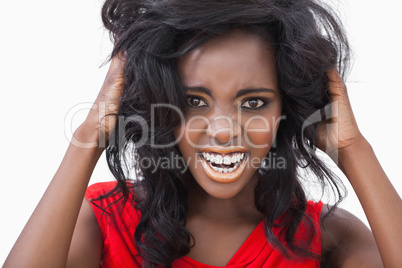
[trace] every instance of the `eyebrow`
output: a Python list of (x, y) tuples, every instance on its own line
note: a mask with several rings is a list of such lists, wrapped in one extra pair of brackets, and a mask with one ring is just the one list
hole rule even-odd
[[(264, 92), (276, 94), (276, 91), (272, 89), (268, 88), (246, 88), (238, 91), (235, 97), (236, 98), (237, 98), (243, 95), (253, 93), (257, 93)], [(194, 92), (201, 92), (211, 97), (212, 97), (212, 93), (211, 92), (208, 88), (202, 87), (184, 87), (184, 89), (187, 93), (187, 91)]]

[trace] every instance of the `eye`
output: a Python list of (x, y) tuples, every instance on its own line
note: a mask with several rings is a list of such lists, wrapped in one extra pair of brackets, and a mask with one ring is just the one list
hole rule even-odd
[(252, 98), (247, 100), (242, 103), (241, 107), (249, 109), (257, 109), (261, 108), (266, 105), (267, 102), (261, 99), (257, 98)]
[(188, 96), (187, 102), (189, 106), (194, 107), (203, 107), (207, 106), (206, 102), (199, 97), (193, 96)]

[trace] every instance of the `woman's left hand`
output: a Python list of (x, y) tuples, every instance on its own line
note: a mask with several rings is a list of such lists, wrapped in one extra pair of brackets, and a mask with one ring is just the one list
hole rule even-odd
[[(327, 72), (329, 83), (329, 91), (331, 99), (332, 110), (327, 119), (319, 124), (319, 148), (328, 154), (338, 165), (349, 181), (361, 204), (371, 228), (375, 241), (368, 234), (363, 231), (364, 225), (358, 226), (354, 230), (350, 229), (352, 223), (348, 223), (347, 217), (343, 217), (337, 224), (335, 233), (330, 235), (343, 241), (336, 242), (341, 246), (334, 251), (334, 257), (347, 266), (354, 267), (359, 264), (365, 267), (400, 267), (402, 260), (401, 250), (402, 244), (401, 224), (402, 220), (402, 200), (385, 173), (375, 155), (374, 150), (359, 131), (349, 100), (346, 87), (336, 69)], [(350, 217), (349, 222), (357, 223)]]
[(329, 92), (331, 100), (331, 109), (329, 109), (330, 113), (326, 115), (326, 119), (319, 123), (318, 128), (318, 148), (326, 153), (337, 163), (342, 153), (346, 151), (355, 143), (360, 140), (364, 139), (358, 128), (350, 103), (346, 87), (336, 68), (327, 71), (329, 87)]

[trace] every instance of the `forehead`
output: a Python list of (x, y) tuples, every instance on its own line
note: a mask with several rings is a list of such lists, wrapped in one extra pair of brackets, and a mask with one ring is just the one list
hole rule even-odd
[(273, 50), (268, 42), (258, 35), (241, 30), (235, 30), (227, 34), (212, 39), (183, 56), (178, 62), (178, 68), (183, 83), (187, 86), (204, 86), (212, 88), (216, 85), (223, 86), (222, 83), (228, 86), (236, 87), (251, 86), (261, 86), (268, 84), (276, 84), (276, 76), (275, 55)]

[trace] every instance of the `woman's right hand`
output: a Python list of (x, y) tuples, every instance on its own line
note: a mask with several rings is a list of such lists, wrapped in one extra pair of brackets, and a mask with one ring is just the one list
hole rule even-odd
[[(123, 70), (125, 63), (125, 58), (119, 55), (113, 58), (104, 82), (91, 110), (86, 119), (74, 133), (73, 139), (56, 173), (43, 196), (9, 254), (3, 267), (66, 267), (66, 263), (73, 263), (73, 267), (77, 267), (74, 263), (81, 260), (89, 260), (99, 263), (102, 244), (100, 231), (96, 242), (91, 235), (93, 230), (99, 230), (96, 219), (88, 204), (84, 202), (92, 216), (92, 222), (85, 221), (85, 224), (76, 223), (90, 178), (102, 152), (107, 143), (102, 144), (101, 137), (108, 138), (115, 127), (117, 116), (107, 114), (118, 114), (124, 82)], [(78, 234), (84, 233), (91, 243), (87, 244), (78, 239), (72, 239), (74, 231)]]
[(110, 133), (112, 133), (116, 125), (117, 119), (117, 115), (119, 110), (124, 81), (123, 71), (125, 63), (125, 57), (121, 54), (117, 54), (112, 60), (103, 84), (99, 93), (87, 117), (84, 122), (77, 131), (80, 129), (84, 129), (86, 136), (85, 138), (80, 135), (76, 135), (73, 139), (73, 144), (78, 145), (80, 147), (104, 147), (107, 145)]

